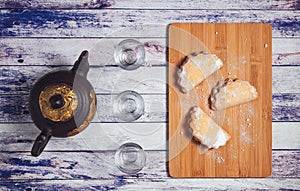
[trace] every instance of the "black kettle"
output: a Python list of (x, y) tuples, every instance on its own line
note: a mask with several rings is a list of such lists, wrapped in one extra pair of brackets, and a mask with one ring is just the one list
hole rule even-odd
[(71, 70), (63, 70), (49, 73), (40, 78), (34, 85), (30, 93), (29, 100), (29, 109), (32, 120), (41, 131), (40, 135), (36, 139), (32, 148), (31, 153), (34, 156), (39, 156), (52, 136), (59, 137), (66, 137), (76, 135), (87, 127), (92, 120), (96, 111), (96, 96), (93, 88), (87, 79), (87, 74), (89, 70), (88, 55), (88, 51), (83, 51)]

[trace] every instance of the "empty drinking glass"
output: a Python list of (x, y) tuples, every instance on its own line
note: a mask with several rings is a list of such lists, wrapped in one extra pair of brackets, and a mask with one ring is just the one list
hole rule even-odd
[(133, 121), (139, 119), (144, 113), (144, 101), (141, 95), (134, 91), (128, 90), (119, 94), (114, 100), (113, 105), (113, 109), (115, 116), (124, 121), (127, 122)]
[(133, 39), (127, 39), (122, 41), (121, 41), (116, 48), (114, 54), (114, 58), (116, 63), (122, 68), (126, 70), (133, 70), (138, 68), (139, 67), (143, 64), (144, 64), (145, 56), (145, 50), (143, 44), (140, 43), (140, 42)]
[(125, 143), (119, 147), (115, 154), (115, 164), (118, 168), (121, 171), (128, 174), (134, 174), (142, 170), (146, 163), (146, 155), (144, 151), (141, 146), (135, 143)]

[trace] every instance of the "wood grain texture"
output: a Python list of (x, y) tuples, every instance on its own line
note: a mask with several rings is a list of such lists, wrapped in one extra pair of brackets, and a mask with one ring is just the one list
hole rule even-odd
[[(166, 94), (166, 86), (168, 85), (167, 78), (167, 68), (163, 66), (162, 67), (158, 66), (142, 67), (133, 71), (127, 71), (117, 67), (100, 67), (92, 66), (88, 74), (88, 79), (93, 85), (96, 93), (101, 94), (116, 94), (129, 89), (134, 90), (140, 93), (150, 94)], [(3, 86), (0, 86), (0, 94), (4, 95), (7, 94), (29, 94), (30, 91), (35, 82), (41, 77), (51, 71), (67, 69), (68, 71), (71, 67), (62, 66), (58, 67), (54, 66), (32, 66), (28, 67), (16, 66), (0, 66), (0, 82)], [(299, 89), (300, 83), (300, 67), (292, 66), (287, 66), (283, 67), (273, 67), (272, 70), (273, 74), (272, 89), (273, 94), (295, 94), (300, 93)], [(297, 97), (290, 100), (297, 100)]]
[[(300, 60), (300, 51), (299, 49), (300, 45), (300, 41), (297, 40), (299, 39), (291, 39), (293, 38), (287, 39), (280, 39), (276, 38), (272, 40), (273, 47), (273, 51), (272, 49), (273, 55), (273, 60), (272, 64), (275, 65), (295, 65), (300, 66), (299, 61), (295, 61), (297, 60)], [(284, 43), (287, 42), (289, 43)], [(289, 44), (291, 45), (286, 45)]]
[[(136, 70), (132, 71), (123, 70), (119, 67), (91, 67), (88, 74), (88, 79), (94, 87), (96, 93), (101, 94), (117, 94), (130, 89), (139, 92), (139, 93), (164, 94), (166, 93), (166, 67), (153, 67), (142, 67)], [(59, 70), (70, 70), (72, 66), (66, 67), (36, 66), (27, 67), (17, 66), (0, 66), (0, 82), (3, 86), (0, 86), (0, 94), (29, 94), (32, 87), (37, 80), (49, 72)]]
[(273, 67), (272, 70), (272, 93), (276, 94), (281, 93), (281, 94), (288, 93), (298, 93), (300, 92), (298, 87), (300, 87), (300, 80), (298, 80), (300, 77), (300, 70), (298, 70), (300, 67), (283, 67), (278, 70), (276, 68), (278, 67)]
[[(209, 53), (216, 54), (223, 62), (223, 67), (219, 70), (215, 72), (202, 83), (195, 88), (194, 94), (191, 90), (187, 95), (179, 92), (177, 87), (169, 86), (169, 100), (168, 104), (169, 118), (169, 167), (170, 175), (175, 178), (194, 177), (267, 177), (271, 172), (272, 128), (272, 86), (271, 41), (272, 37), (270, 25), (262, 24), (208, 24), (186, 23), (175, 23), (170, 26), (169, 31), (169, 81), (171, 85), (178, 80), (176, 67), (179, 67), (186, 56), (194, 52), (209, 51)], [(221, 157), (220, 161), (211, 160), (211, 154), (200, 154), (199, 143), (192, 140), (192, 136), (190, 132), (188, 122), (190, 109), (198, 105), (206, 113), (232, 137), (225, 146), (211, 151), (213, 156)], [(224, 111), (211, 112), (206, 101), (210, 93), (211, 89), (222, 77), (227, 78), (238, 78), (247, 81), (256, 88), (258, 95), (257, 99), (249, 103), (234, 107), (229, 108)], [(202, 94), (205, 98), (196, 102), (194, 96), (198, 97)], [(246, 119), (251, 120), (251, 128), (247, 130), (247, 124)], [(246, 62), (238, 62), (244, 58)], [(208, 139), (217, 139), (209, 136)], [(185, 100), (190, 100), (186, 104)]]
[(129, 179), (124, 179), (123, 176), (117, 176), (113, 179), (97, 180), (57, 180), (19, 180), (0, 182), (0, 189), (5, 190), (24, 190), (28, 189), (37, 190), (70, 190), (79, 191), (83, 190), (88, 191), (96, 191), (100, 190), (104, 191), (111, 190), (133, 190), (131, 191), (140, 190), (154, 191), (161, 190), (176, 190), (180, 191), (185, 190), (197, 190), (201, 191), (214, 190), (298, 190), (300, 187), (298, 183), (299, 180), (294, 178), (278, 178), (256, 179), (208, 179), (210, 178), (202, 179), (163, 179), (155, 178), (147, 179), (143, 178)]
[(273, 36), (278, 37), (287, 37), (285, 36), (295, 37), (300, 35), (300, 26), (298, 21), (300, 17), (299, 11), (270, 11), (266, 10), (262, 11), (258, 10), (192, 10), (112, 10), (23, 10), (9, 10), (3, 9), (0, 13), (2, 18), (0, 21), (0, 37), (79, 37), (166, 37), (166, 29), (170, 23), (177, 22), (201, 22), (205, 23), (220, 22), (251, 22), (268, 23), (272, 25), (273, 32)]
[(258, 0), (239, 0), (233, 1), (227, 0), (213, 1), (215, 0), (199, 1), (171, 0), (166, 1), (154, 0), (150, 2), (146, 0), (72, 0), (74, 1), (62, 0), (59, 1), (55, 0), (47, 0), (42, 1), (34, 0), (29, 1), (15, 0), (4, 0), (0, 2), (0, 8), (8, 8), (31, 9), (75, 9), (133, 9), (181, 9), (179, 10), (188, 9), (234, 9), (241, 10), (245, 9), (247, 10), (251, 9), (284, 10), (299, 10), (300, 8), (299, 2), (296, 0), (285, 0), (267, 1), (263, 2)]
[[(77, 135), (72, 137), (66, 138), (68, 139), (52, 137), (45, 149), (47, 151), (96, 151), (115, 150), (125, 142), (134, 142), (138, 143), (146, 150), (166, 150), (166, 133), (167, 131), (165, 123), (91, 123), (84, 131)], [(0, 124), (0, 147), (0, 151), (10, 151), (8, 152), (17, 151), (30, 151), (34, 141), (41, 131), (32, 123), (21, 123), (19, 124)], [(279, 142), (279, 146), (285, 146), (281, 144)]]
[[(6, 39), (0, 39), (0, 47), (4, 50), (0, 52), (1, 61), (0, 65), (18, 65), (22, 66), (31, 65), (45, 65), (49, 66), (72, 65), (83, 50), (89, 50), (89, 63), (93, 66), (104, 66), (109, 65), (116, 66), (113, 58), (115, 47), (125, 38), (82, 38), (72, 39), (74, 38), (67, 39), (63, 38), (57, 39), (38, 39), (24, 38), (20, 39), (16, 38), (10, 38)], [(148, 65), (157, 66), (155, 65), (166, 66), (165, 51), (166, 53), (166, 43), (164, 38), (139, 38), (138, 40), (143, 44), (146, 52), (146, 60)], [(294, 45), (289, 42), (286, 42), (292, 46)], [(288, 49), (285, 53), (289, 53)]]
[[(275, 122), (277, 123), (272, 123), (272, 131), (273, 129), (272, 136), (272, 148), (275, 149), (282, 149), (280, 150), (287, 149), (299, 149), (300, 147), (300, 139), (296, 137), (300, 137), (300, 124), (297, 123), (299, 122), (291, 122), (293, 123), (287, 122)], [(284, 135), (289, 135), (287, 136), (282, 136)]]
[[(295, 116), (300, 116), (300, 106), (299, 102), (300, 96), (299, 94), (289, 95), (285, 94), (279, 95), (274, 94), (276, 95), (273, 95), (272, 107), (273, 111), (272, 115), (275, 116), (279, 113), (281, 113), (280, 117), (276, 119), (279, 121), (287, 121)], [(289, 102), (288, 99), (286, 103), (283, 103), (281, 100), (285, 98), (283, 97), (289, 97)], [(284, 105), (287, 106), (291, 106), (289, 107), (280, 107)], [(294, 100), (298, 100), (296, 102), (292, 101)], [(279, 108), (281, 109), (278, 109)]]
[[(28, 105), (28, 95), (0, 95), (0, 102), (1, 106), (0, 115), (0, 122), (4, 123), (19, 122), (31, 122), (31, 117), (30, 119), (27, 103)], [(273, 121), (291, 121), (300, 122), (300, 113), (299, 115), (300, 107), (300, 94), (274, 94), (273, 97), (272, 109), (273, 113), (272, 118)], [(145, 101), (145, 108), (146, 106), (145, 114), (139, 119), (135, 122), (167, 122), (167, 108), (166, 95), (160, 94), (141, 94)], [(97, 108), (97, 112), (92, 122), (122, 122), (115, 118), (112, 111), (112, 103), (113, 99), (116, 95), (106, 94), (108, 95), (97, 95), (98, 103)]]
[[(146, 151), (147, 159), (147, 163), (143, 170), (134, 175), (126, 175), (119, 171), (114, 164), (114, 151), (98, 152), (83, 151), (81, 152), (77, 151), (75, 152), (44, 152), (37, 158), (30, 156), (30, 152), (1, 152), (0, 175), (0, 180), (24, 180), (29, 179), (42, 180), (49, 179), (53, 180), (84, 179), (93, 179), (116, 178), (119, 176), (123, 178), (145, 178), (149, 179), (156, 178), (169, 178), (166, 162), (167, 156), (167, 151)], [(294, 178), (299, 177), (299, 151), (273, 151), (273, 171), (271, 177), (274, 178)], [(217, 160), (215, 157), (211, 160)]]
[[(28, 95), (21, 95), (23, 96), (15, 95), (9, 95), (7, 96), (0, 96), (1, 109), (0, 112), (0, 122), (30, 122), (32, 121), (29, 114), (28, 105)], [(144, 100), (145, 104), (145, 111), (143, 115), (137, 120), (135, 122), (167, 122), (166, 115), (166, 95), (155, 95), (141, 94)], [(97, 95), (97, 110), (93, 122), (122, 122), (122, 120), (116, 118), (113, 112), (113, 100), (118, 95), (112, 95), (108, 94), (106, 95)]]
[[(45, 65), (50, 66), (71, 65), (84, 48), (90, 52), (89, 61), (91, 65), (95, 66), (104, 65), (110, 65), (114, 66), (116, 65), (113, 60), (113, 55), (115, 48), (124, 38), (104, 38), (100, 39), (88, 38), (75, 38), (77, 39), (69, 38), (70, 39), (62, 38), (57, 39), (39, 38), (10, 38), (6, 39), (0, 39), (0, 47), (4, 50), (0, 52), (0, 56), (1, 60), (0, 65), (18, 65), (22, 66), (33, 65)], [(273, 38), (272, 42), (273, 46), (272, 54), (272, 62), (273, 66), (300, 66), (300, 54), (299, 50), (300, 42), (300, 38)], [(138, 38), (137, 40), (143, 44), (146, 52), (146, 61), (148, 65), (157, 66), (166, 66), (166, 49), (167, 47), (165, 38)]]
[[(167, 127), (166, 123), (91, 123), (88, 128), (79, 134), (73, 137), (63, 138), (58, 138), (52, 137), (50, 142), (46, 146), (45, 151), (95, 151), (116, 150), (122, 143), (131, 141), (138, 143), (146, 150), (167, 150)], [(40, 132), (38, 128), (32, 123), (18, 123), (16, 124), (0, 124), (0, 147), (0, 151), (6, 151), (10, 152), (17, 151), (25, 151), (29, 152), (37, 136)], [(297, 138), (300, 136), (300, 122), (273, 122), (272, 148), (276, 150), (293, 150), (300, 149), (300, 139)]]
[[(37, 0), (25, 1), (19, 0), (2, 0), (0, 4), (0, 65), (6, 67), (17, 65), (21, 66), (12, 69), (20, 72), (0, 72), (0, 94), (26, 95), (33, 82), (40, 76), (60, 65), (71, 66), (83, 49), (89, 50), (95, 58), (90, 57), (90, 64), (97, 67), (104, 63), (115, 64), (110, 61), (113, 48), (119, 40), (132, 37), (146, 37), (137, 39), (144, 43), (147, 55), (151, 61), (152, 66), (166, 66), (165, 58), (166, 30), (169, 23), (174, 22), (189, 21), (212, 22), (216, 21), (251, 22), (267, 22), (273, 24), (273, 66), (299, 66), (299, 7), (299, 0), (274, 0), (270, 1), (250, 0), (191, 1), (179, 0), (160, 1), (132, 0)], [(273, 96), (275, 121), (284, 121), (273, 123), (273, 149), (279, 149), (284, 151), (272, 151), (278, 161), (274, 161), (276, 174), (271, 178), (259, 179), (172, 179), (167, 175), (166, 152), (150, 152), (159, 158), (149, 156), (150, 164), (142, 172), (135, 176), (129, 176), (122, 174), (118, 171), (105, 179), (99, 178), (91, 179), (111, 171), (101, 167), (97, 156), (87, 149), (86, 142), (91, 150), (114, 150), (121, 141), (135, 140), (146, 148), (153, 149), (151, 142), (166, 144), (165, 128), (166, 123), (156, 123), (152, 121), (143, 121), (131, 124), (109, 123), (104, 124), (94, 123), (86, 130), (77, 136), (66, 139), (53, 138), (40, 158), (36, 159), (29, 156), (32, 141), (38, 133), (38, 129), (31, 123), (13, 123), (24, 119), (29, 121), (25, 99), (9, 101), (11, 99), (1, 99), (0, 103), (6, 103), (0, 109), (4, 114), (12, 110), (12, 118), (8, 113), (8, 122), (0, 123), (0, 170), (5, 165), (0, 174), (0, 190), (141, 190), (281, 190), (300, 190), (299, 181), (299, 123), (286, 121), (299, 121), (299, 101), (297, 80), (293, 75), (299, 75), (298, 69), (286, 68), (289, 72), (289, 76), (275, 78), (273, 88), (277, 89)], [(161, 84), (149, 83), (140, 89), (145, 93), (158, 93), (164, 95)], [(112, 83), (107, 86), (96, 83), (97, 91), (110, 95), (126, 88), (118, 87), (113, 92), (109, 89)], [(141, 128), (148, 132), (152, 130), (153, 124), (159, 129), (146, 138), (141, 134), (133, 134)], [(46, 69), (37, 70), (35, 75), (28, 65), (47, 66)], [(278, 71), (278, 75), (285, 73), (284, 67), (282, 70), (273, 69), (273, 74)], [(101, 155), (112, 161), (113, 153)], [(122, 78), (135, 86), (135, 82), (131, 83), (132, 78), (129, 76)], [(116, 77), (117, 70), (112, 69), (108, 74)], [(56, 150), (66, 150), (71, 152), (48, 152)], [(109, 37), (114, 37), (101, 39), (92, 37)], [(91, 167), (97, 168), (103, 172), (96, 171)], [(97, 77), (96, 71), (91, 79)], [(165, 146), (161, 146), (161, 150), (165, 150)], [(111, 79), (109, 76), (102, 79)], [(18, 76), (12, 81), (14, 75)], [(101, 138), (96, 137), (101, 133)], [(76, 152), (82, 150), (88, 152)], [(3, 157), (7, 163), (3, 163)], [(292, 81), (296, 79), (296, 84)], [(163, 127), (158, 128), (159, 124)]]

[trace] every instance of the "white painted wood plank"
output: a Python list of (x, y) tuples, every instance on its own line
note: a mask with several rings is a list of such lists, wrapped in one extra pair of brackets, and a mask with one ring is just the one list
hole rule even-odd
[[(29, 65), (49, 65), (53, 66), (58, 65), (72, 65), (83, 50), (89, 50), (89, 64), (95, 66), (116, 65), (113, 58), (115, 47), (125, 38), (99, 38), (95, 39), (91, 38), (69, 39), (41, 39), (37, 38), (33, 39), (29, 38), (9, 38), (7, 39), (0, 39), (0, 46), (3, 50), (0, 54), (1, 61), (0, 65), (18, 65), (22, 66)], [(145, 61), (149, 64), (154, 65), (166, 65), (166, 43), (164, 38), (149, 38), (147, 39), (143, 38), (141, 39), (135, 39), (143, 43), (146, 53)]]
[(272, 149), (300, 149), (300, 138), (299, 140), (300, 134), (300, 123), (298, 122), (273, 122), (272, 125)]
[[(156, 67), (141, 67), (136, 70), (130, 71), (124, 70), (119, 67), (91, 67), (88, 75), (88, 79), (94, 87), (96, 93), (103, 94), (117, 94), (123, 91), (131, 89), (141, 93), (166, 94), (167, 78), (167, 67)], [(0, 84), (2, 85), (0, 88), (0, 94), (28, 94), (34, 83), (41, 77), (47, 73), (54, 70), (69, 69), (72, 67), (63, 67), (53, 68), (45, 66), (32, 66), (28, 67), (16, 66), (0, 66)], [(300, 81), (300, 67), (294, 66), (286, 66), (282, 67), (272, 67), (273, 74), (272, 79), (272, 94), (295, 93), (299, 93)]]
[(179, 10), (188, 9), (240, 9), (238, 10), (244, 9), (248, 10), (251, 9), (284, 10), (288, 9), (293, 10), (299, 10), (299, 3), (295, 0), (281, 0), (271, 1), (249, 0), (221, 0), (217, 1), (211, 0), (202, 0), (198, 1), (188, 0), (170, 0), (166, 1), (156, 0), (149, 1), (145, 0), (83, 0), (43, 0), (45, 1), (37, 0), (26, 1), (18, 0), (4, 0), (0, 2), (0, 8), (20, 8), (27, 9), (25, 8), (54, 9), (64, 9), (81, 8), (110, 9), (152, 9), (181, 9)]
[(167, 80), (167, 67), (141, 67), (135, 70), (129, 71), (122, 69), (119, 67), (106, 67), (104, 68), (91, 68), (88, 75), (88, 79), (95, 88), (95, 92), (100, 93), (107, 93), (111, 94), (112, 93), (117, 94), (123, 91), (129, 90), (133, 90), (141, 93), (162, 94), (166, 94)]
[(160, 190), (176, 190), (180, 191), (193, 190), (203, 191), (212, 190), (230, 190), (234, 191), (247, 190), (296, 190), (300, 188), (298, 178), (264, 178), (260, 179), (256, 178), (240, 179), (232, 179), (228, 178), (224, 179), (215, 179), (211, 178), (191, 179), (161, 179), (157, 178), (149, 179), (138, 178), (134, 179), (124, 179), (121, 177), (116, 177), (115, 179), (95, 180), (57, 180), (45, 180), (41, 181), (29, 180), (31, 181), (21, 180), (10, 182), (0, 182), (0, 189), (5, 191), (16, 190), (24, 190), (28, 189), (37, 190), (53, 190), (57, 189), (62, 190), (83, 190), (87, 191), (106, 190), (130, 190), (134, 191), (139, 190), (155, 191)]
[[(78, 150), (95, 151), (116, 150), (121, 145), (126, 142), (135, 142), (141, 145), (146, 150), (166, 150), (166, 135), (167, 131), (165, 123), (92, 123), (82, 132), (76, 136), (65, 138), (60, 138), (52, 137), (45, 149), (47, 151), (73, 151)], [(33, 144), (33, 142), (40, 132), (38, 128), (32, 123), (23, 123), (19, 124), (0, 124), (0, 142), (2, 143), (0, 146), (0, 151), (30, 151)]]
[[(167, 150), (167, 127), (166, 123), (92, 123), (85, 130), (76, 136), (65, 138), (58, 138), (52, 137), (50, 142), (46, 145), (45, 151), (74, 151), (78, 150), (81, 151), (85, 150), (96, 151), (115, 150), (122, 144), (126, 142), (134, 142), (138, 143), (146, 150)], [(38, 128), (32, 123), (22, 123), (18, 124), (0, 124), (0, 147), (0, 151), (30, 151), (33, 144), (33, 142), (40, 132)], [(300, 122), (273, 122), (272, 149), (300, 149)]]
[(292, 1), (286, 1), (282, 0), (276, 1), (268, 1), (250, 0), (252, 1), (244, 0), (223, 0), (219, 1), (209, 0), (197, 0), (199, 1), (191, 0), (170, 0), (166, 1), (154, 0), (150, 2), (146, 0), (132, 0), (134, 1), (126, 0), (115, 1), (114, 7), (127, 8), (139, 8), (162, 9), (178, 9), (182, 10), (185, 9), (237, 9), (239, 10), (244, 9), (248, 10), (249, 9), (269, 9), (267, 10), (274, 9), (276, 10), (281, 9), (299, 9), (299, 2), (291, 0)]
[(300, 17), (299, 11), (272, 11), (266, 10), (262, 11), (258, 10), (187, 10), (114, 10), (107, 9), (103, 10), (11, 10), (2, 9), (0, 13), (2, 17), (0, 21), (0, 33), (2, 37), (9, 37), (13, 36), (22, 37), (165, 37), (168, 25), (174, 22), (253, 22), (268, 23), (272, 25), (273, 33), (273, 37), (279, 37), (288, 36), (295, 37), (300, 35), (300, 27), (297, 21)]
[[(23, 38), (22, 39), (16, 38), (10, 38), (6, 39), (0, 39), (0, 46), (3, 50), (0, 54), (1, 61), (0, 65), (18, 65), (22, 66), (31, 65), (46, 65), (50, 66), (63, 65), (71, 65), (83, 50), (89, 50), (89, 59), (90, 65), (96, 66), (103, 65), (116, 65), (113, 59), (113, 55), (115, 48), (124, 38), (101, 38), (96, 39), (90, 38), (69, 39), (61, 38), (63, 39)], [(273, 51), (273, 65), (300, 65), (300, 51), (299, 53), (300, 42), (300, 38), (273, 38), (272, 53)], [(143, 44), (146, 51), (146, 62), (149, 64), (154, 66), (159, 65), (166, 65), (166, 38), (138, 38), (137, 40)]]
[(272, 67), (272, 92), (273, 94), (280, 93), (300, 93), (300, 88), (299, 90), (300, 84), (300, 67), (292, 67), (286, 66), (288, 67)]
[[(167, 109), (167, 99), (165, 95), (149, 95), (141, 94), (142, 97), (144, 101), (145, 107), (144, 113), (140, 118), (133, 122), (165, 122), (167, 121), (167, 117), (166, 113)], [(93, 121), (98, 122), (123, 122), (123, 121), (119, 119), (114, 115), (113, 107), (114, 99), (118, 96), (116, 95), (98, 95), (97, 98), (97, 110)]]
[[(36, 180), (51, 179), (91, 179), (114, 178), (118, 178), (119, 175), (123, 178), (168, 178), (167, 161), (167, 151), (146, 151), (146, 165), (140, 173), (133, 175), (125, 175), (117, 169), (114, 163), (114, 155), (115, 151), (107, 151), (105, 152), (44, 152), (38, 157), (32, 157), (29, 152), (0, 152), (0, 179), (11, 180), (36, 179)], [(292, 177), (296, 178), (300, 176), (299, 155), (300, 151), (273, 151), (272, 173), (271, 177), (287, 177)]]
[(272, 41), (272, 51), (273, 57), (272, 55), (273, 60), (272, 64), (275, 65), (300, 65), (300, 48), (299, 50), (300, 44), (300, 40), (291, 38), (287, 39), (273, 38)]

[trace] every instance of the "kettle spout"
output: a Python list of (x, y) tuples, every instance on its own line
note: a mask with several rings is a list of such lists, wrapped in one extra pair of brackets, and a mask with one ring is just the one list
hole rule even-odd
[(81, 54), (71, 70), (72, 71), (86, 78), (87, 76), (87, 74), (89, 70), (88, 53), (89, 54), (87, 50), (84, 50)]

